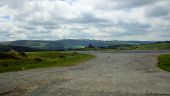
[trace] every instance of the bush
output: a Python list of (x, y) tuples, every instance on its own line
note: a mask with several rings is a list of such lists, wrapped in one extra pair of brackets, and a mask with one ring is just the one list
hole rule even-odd
[(57, 57), (62, 58), (66, 58), (66, 56), (61, 54)]
[(77, 52), (72, 52), (71, 54), (72, 56), (80, 54)]
[(1, 64), (1, 66), (8, 67), (10, 65), (6, 64)]
[(19, 54), (18, 52), (19, 56), (26, 58), (28, 58), (27, 54), (23, 52), (19, 52)]
[(0, 53), (0, 59), (20, 59), (20, 56), (16, 53), (6, 52), (2, 52), (4, 53)]
[(40, 62), (44, 60), (41, 58), (37, 58), (39, 57), (35, 58), (34, 57), (34, 61)]

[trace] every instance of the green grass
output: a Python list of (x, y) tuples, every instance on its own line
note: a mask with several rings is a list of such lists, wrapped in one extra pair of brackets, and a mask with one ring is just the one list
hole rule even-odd
[(160, 55), (158, 58), (159, 64), (158, 62), (158, 67), (166, 71), (170, 72), (170, 54), (163, 54), (165, 55)]
[(132, 47), (132, 49), (141, 50), (169, 50), (170, 48), (170, 43), (157, 43), (155, 44), (148, 44), (140, 45)]
[(91, 48), (79, 49), (82, 50), (91, 50), (106, 51), (113, 51), (128, 50), (170, 50), (170, 43), (168, 42), (163, 42), (159, 43), (147, 44), (133, 45), (114, 45), (109, 47), (103, 48)]
[[(49, 67), (67, 67), (75, 65), (79, 63), (90, 59), (95, 57), (95, 56), (88, 54), (83, 54), (72, 52), (73, 53), (63, 52), (28, 52), (25, 54), (29, 57), (25, 58), (6, 58), (0, 59), (0, 73), (4, 72), (17, 71), (25, 70), (30, 69), (36, 68)], [(0, 53), (0, 55), (3, 54), (5, 53)], [(8, 52), (7, 54), (9, 54)]]

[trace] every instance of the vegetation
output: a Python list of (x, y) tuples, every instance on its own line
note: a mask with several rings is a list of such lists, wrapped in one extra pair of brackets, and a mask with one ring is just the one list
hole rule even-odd
[(122, 50), (170, 50), (170, 42), (156, 42), (158, 43), (147, 44), (133, 45), (127, 45), (129, 44), (123, 45), (115, 45), (103, 48), (101, 49), (107, 49)]
[(165, 55), (160, 55), (158, 58), (159, 64), (158, 62), (158, 67), (166, 71), (170, 72), (170, 54), (163, 54)]
[(42, 51), (44, 50), (33, 48), (21, 46), (17, 46), (7, 45), (0, 44), (0, 52), (7, 52), (12, 49), (15, 49), (16, 51), (23, 52), (33, 52), (38, 51)]
[(143, 50), (170, 50), (170, 42), (160, 42), (160, 43), (146, 44), (144, 44), (137, 46), (132, 47), (132, 49)]
[[(133, 45), (146, 44), (155, 43), (151, 41), (115, 41), (117, 40), (111, 41), (106, 41), (96, 40), (80, 39), (62, 39), (64, 40), (49, 41), (33, 40), (22, 40), (7, 42), (0, 42), (0, 51), (3, 52), (4, 48), (2, 48), (1, 45), (5, 45), (9, 47), (12, 46), (12, 47), (14, 46), (18, 48), (12, 48), (18, 51), (28, 51), (26, 52), (31, 51), (32, 53), (32, 50), (35, 51), (38, 49), (41, 50), (56, 51), (57, 50), (67, 50), (80, 49), (84, 49), (88, 47), (101, 48), (106, 48), (110, 46), (117, 45), (115, 46), (124, 45)], [(3, 49), (2, 51), (1, 50), (1, 48)], [(93, 46), (88, 46), (91, 45)], [(22, 47), (24, 48), (19, 48)], [(6, 47), (5, 50), (7, 49)]]
[(0, 52), (6, 52), (10, 50), (11, 48), (17, 50), (15, 51), (23, 52), (27, 52), (44, 51), (58, 51), (75, 50), (170, 50), (170, 43), (169, 41), (165, 42), (161, 42), (147, 41), (109, 41), (91, 40), (86, 40), (88, 39), (83, 40), (65, 39), (64, 40), (50, 41), (46, 41), (28, 40), (23, 40), (8, 42), (0, 42)]
[(51, 66), (58, 67), (65, 67), (72, 66), (80, 62), (90, 59), (95, 57), (92, 55), (86, 54), (82, 54), (74, 52), (70, 53), (66, 52), (26, 52), (28, 53), (21, 52), (17, 53), (19, 52), (11, 51), (13, 52), (9, 51), (11, 52), (1, 52), (0, 55), (0, 73), (4, 72), (15, 71), (25, 70), (30, 69), (44, 67), (53, 67)]

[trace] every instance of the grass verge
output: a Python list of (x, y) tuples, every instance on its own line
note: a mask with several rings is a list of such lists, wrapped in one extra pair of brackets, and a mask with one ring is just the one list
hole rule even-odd
[[(4, 58), (0, 58), (0, 73), (14, 71), (19, 71), (24, 70), (37, 68), (50, 67), (67, 67), (75, 65), (81, 62), (86, 61), (90, 59), (95, 58), (95, 56), (88, 54), (82, 54), (74, 52), (70, 53), (66, 52), (29, 52), (24, 54), (28, 55), (27, 56), (27, 58)], [(5, 54), (9, 55), (9, 53), (4, 53), (0, 53), (1, 57), (3, 55), (7, 57), (11, 57), (12, 56), (8, 56), (4, 55)]]
[(159, 56), (158, 55), (158, 59), (159, 63), (158, 61), (158, 67), (166, 71), (170, 72), (170, 54), (164, 54)]

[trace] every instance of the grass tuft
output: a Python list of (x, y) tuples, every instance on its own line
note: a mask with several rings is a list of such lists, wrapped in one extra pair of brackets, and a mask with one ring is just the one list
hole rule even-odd
[(158, 67), (166, 71), (170, 72), (170, 54), (164, 54), (159, 56), (158, 55), (158, 59), (159, 63), (158, 61)]

